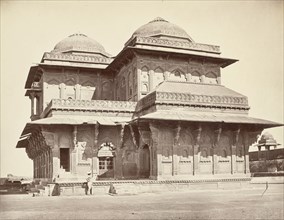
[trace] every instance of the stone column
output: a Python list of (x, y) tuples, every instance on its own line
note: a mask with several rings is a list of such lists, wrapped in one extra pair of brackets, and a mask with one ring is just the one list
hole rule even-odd
[(169, 78), (170, 72), (169, 71), (165, 71), (164, 74), (165, 81), (166, 80), (170, 79)]
[(237, 150), (237, 145), (239, 138), (240, 132), (240, 128), (237, 128), (239, 129), (233, 131), (232, 143), (231, 150), (231, 173), (234, 174), (236, 173), (237, 164), (236, 163), (236, 157), (237, 153), (236, 148)]
[(191, 81), (191, 77), (192, 77), (191, 73), (187, 73), (186, 76), (186, 81), (189, 82)]
[[(143, 149), (141, 148), (145, 145), (148, 145), (150, 157), (150, 173), (149, 177), (152, 178), (153, 174), (153, 165), (154, 161), (153, 154), (153, 150), (151, 146), (150, 141), (151, 134), (149, 130), (147, 130), (147, 128), (142, 126), (138, 126), (138, 130), (140, 137), (140, 142), (139, 147), (142, 151)], [(139, 157), (139, 167), (141, 166), (141, 162)]]
[(52, 157), (53, 171), (53, 175), (57, 177), (59, 175), (60, 165), (60, 154), (58, 146), (57, 147), (52, 149), (53, 159)]
[(156, 157), (156, 161), (154, 162), (153, 160), (154, 165), (153, 163), (153, 178), (156, 178), (154, 177), (155, 175), (158, 180), (160, 175), (161, 177), (162, 173), (162, 166), (161, 168), (162, 162), (162, 149), (160, 149), (158, 140), (159, 138), (159, 130), (157, 125), (152, 122), (151, 121), (149, 125), (151, 133), (151, 137), (152, 141), (151, 140), (152, 145), (151, 147), (153, 150), (153, 156), (154, 160)]
[(248, 132), (250, 131), (245, 131), (244, 135), (245, 143), (245, 173), (250, 173), (249, 166), (249, 146), (250, 146), (257, 141), (258, 136), (261, 134), (262, 130), (256, 130), (258, 131)]
[(60, 99), (65, 99), (65, 84), (64, 83), (60, 83), (59, 87), (60, 93)]
[[(94, 176), (94, 172), (96, 176), (97, 175), (99, 174), (99, 164), (98, 160), (99, 161), (98, 157), (97, 157), (99, 148), (98, 143), (99, 128), (99, 124), (97, 123), (95, 124), (94, 137), (95, 137), (94, 140), (94, 147), (92, 147), (92, 177)], [(113, 166), (113, 169), (115, 169), (115, 166)]]
[(245, 157), (245, 172), (246, 174), (250, 173), (249, 162), (249, 146), (245, 146), (245, 155), (244, 153)]
[(221, 84), (221, 77), (219, 77), (221, 76), (217, 77), (217, 84)]
[(270, 146), (268, 146), (270, 145), (266, 146), (266, 160), (270, 160)]
[(236, 145), (232, 145), (231, 148), (231, 173), (234, 174), (236, 173)]
[(222, 131), (222, 128), (220, 124), (219, 127), (214, 131), (215, 137), (214, 135), (215, 141), (214, 139), (213, 154), (213, 174), (217, 174), (218, 172), (218, 164), (217, 149), (219, 142)]
[(196, 175), (199, 173), (199, 168), (198, 153), (200, 152), (198, 152), (201, 136), (202, 128), (200, 124), (199, 124), (197, 128), (193, 131), (194, 142), (193, 151), (194, 152), (193, 159), (193, 174)]
[(34, 114), (34, 100), (35, 96), (34, 98), (34, 93), (32, 93), (30, 94), (31, 106), (31, 116), (35, 115)]
[(114, 178), (117, 179), (121, 179), (123, 178), (123, 174), (122, 170), (123, 166), (123, 151), (124, 135), (125, 124), (121, 124), (119, 130), (120, 134), (120, 138), (118, 146), (117, 145), (115, 153), (116, 155), (114, 159), (115, 161), (114, 172)]
[(259, 160), (263, 159), (261, 157), (261, 146), (258, 146), (258, 160)]
[(203, 84), (206, 80), (206, 79), (205, 75), (201, 75), (201, 81)]
[(180, 136), (181, 126), (180, 121), (177, 126), (174, 130), (175, 134), (174, 141), (174, 143), (172, 151), (173, 154), (172, 157), (173, 155), (172, 159), (173, 157), (172, 164), (172, 176), (178, 175), (178, 165), (179, 163), (178, 158), (179, 160), (178, 155), (179, 140)]
[(150, 70), (149, 73), (149, 92), (150, 92), (154, 89), (153, 84), (153, 79), (155, 72), (152, 70)]
[(81, 98), (81, 85), (77, 84), (75, 86), (75, 98), (76, 100), (80, 100)]

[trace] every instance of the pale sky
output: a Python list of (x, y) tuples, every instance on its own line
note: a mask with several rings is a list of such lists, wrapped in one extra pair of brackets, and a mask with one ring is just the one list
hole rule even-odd
[[(87, 1), (2, 1), (1, 0), (1, 171), (0, 176), (5, 176), (9, 173), (24, 176), (32, 176), (33, 171), (32, 162), (27, 156), (24, 149), (15, 149), (19, 137), (30, 116), (30, 99), (24, 96), (25, 92), (24, 86), (30, 66), (40, 61), (44, 52), (50, 52), (56, 44), (64, 38), (78, 31), (85, 34), (101, 43), (110, 54), (117, 55), (125, 43), (136, 29), (158, 16), (163, 18), (183, 28), (196, 42), (219, 45), (222, 52), (222, 56), (239, 59), (238, 62), (222, 70), (222, 84), (248, 97), (250, 108), (250, 116), (283, 123), (283, 10), (283, 1), (164, 1), (146, 2), (140, 1), (111, 2)], [(283, 144), (283, 128), (267, 129), (279, 143)]]

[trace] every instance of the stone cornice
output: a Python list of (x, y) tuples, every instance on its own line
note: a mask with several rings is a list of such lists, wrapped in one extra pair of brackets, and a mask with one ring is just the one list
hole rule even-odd
[(86, 55), (76, 55), (72, 54), (56, 53), (52, 53), (46, 52), (43, 57), (42, 60), (47, 60), (64, 61), (68, 61), (82, 63), (88, 63), (105, 64), (107, 65), (112, 62), (113, 59), (111, 58), (104, 57), (100, 56)]
[(220, 47), (218, 46), (213, 45), (196, 43), (187, 41), (175, 40), (164, 39), (152, 37), (135, 37), (127, 43), (127, 46), (134, 46), (138, 44), (154, 46), (158, 46), (174, 48), (190, 50), (206, 52), (211, 53), (220, 54)]

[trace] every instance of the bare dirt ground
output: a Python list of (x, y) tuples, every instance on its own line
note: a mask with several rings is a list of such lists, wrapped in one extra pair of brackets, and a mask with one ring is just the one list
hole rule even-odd
[(85, 196), (36, 197), (29, 195), (4, 195), (0, 197), (0, 219), (266, 219), (284, 219), (284, 215), (283, 211), (284, 205), (284, 184), (270, 184), (268, 190), (263, 194), (266, 185), (252, 189), (224, 190), (174, 192), (154, 193), (148, 193), (136, 195), (120, 196), (101, 195)]

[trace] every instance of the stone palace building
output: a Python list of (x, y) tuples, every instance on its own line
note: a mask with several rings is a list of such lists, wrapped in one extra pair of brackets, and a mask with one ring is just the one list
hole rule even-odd
[(199, 178), (244, 177), (249, 176), (249, 146), (257, 140), (257, 136), (266, 128), (281, 126), (277, 123), (248, 116), (249, 107), (247, 97), (226, 87), (221, 84), (221, 69), (236, 62), (236, 59), (222, 57), (219, 46), (197, 43), (181, 28), (161, 18), (157, 18), (137, 29), (125, 44), (121, 52), (115, 58), (107, 53), (102, 45), (83, 34), (73, 34), (56, 44), (52, 51), (44, 53), (40, 63), (31, 67), (25, 84), (26, 94), (31, 100), (31, 122), (27, 122), (16, 148), (25, 148), (28, 156), (34, 162), (34, 178), (51, 178), (73, 179), (85, 177), (90, 170), (99, 179), (142, 179), (165, 180), (187, 180)]

